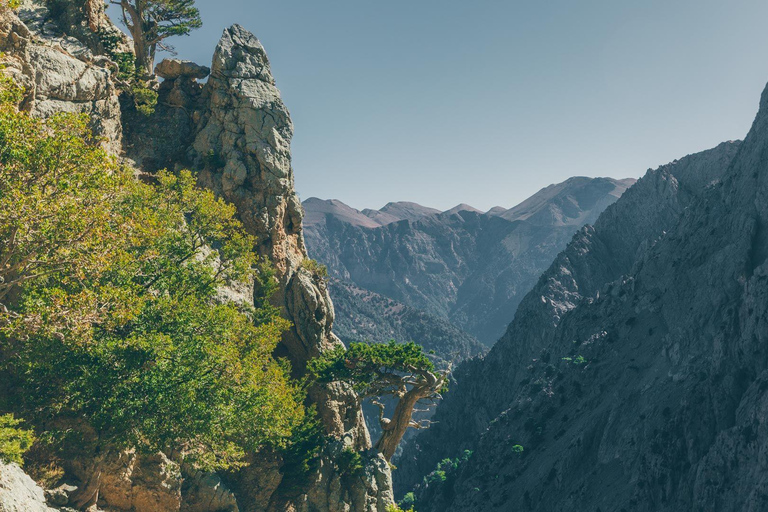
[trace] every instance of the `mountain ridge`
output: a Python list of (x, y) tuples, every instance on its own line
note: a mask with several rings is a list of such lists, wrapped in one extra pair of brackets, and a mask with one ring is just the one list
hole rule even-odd
[(508, 209), (503, 213), (514, 212), (509, 216), (485, 213), (464, 204), (445, 211), (372, 227), (366, 222), (350, 221), (347, 206), (338, 201), (307, 200), (303, 204), (309, 222), (305, 225), (304, 236), (310, 256), (327, 265), (330, 275), (449, 321), (487, 345), (496, 341), (508, 325), (520, 300), (555, 256), (566, 244), (578, 227), (597, 218), (599, 213), (625, 191), (634, 179), (616, 180), (608, 178), (575, 178), (559, 185), (558, 194), (551, 193), (552, 186), (544, 188), (529, 200), (530, 207), (523, 212)]

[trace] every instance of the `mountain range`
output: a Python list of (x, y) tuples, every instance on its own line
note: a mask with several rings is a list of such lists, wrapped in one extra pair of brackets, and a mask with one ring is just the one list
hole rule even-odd
[[(575, 177), (545, 188), (512, 209), (497, 207), (485, 213), (463, 204), (442, 212), (413, 203), (390, 203), (379, 210), (356, 210), (337, 200), (308, 199), (302, 203), (305, 212), (304, 237), (310, 256), (326, 265), (331, 276), (447, 321), (489, 346), (499, 338), (512, 318), (521, 299), (533, 286), (541, 273), (581, 226), (595, 221), (603, 210), (618, 199), (635, 180), (625, 179)], [(347, 313), (340, 299), (337, 308), (337, 327), (342, 326)], [(342, 327), (338, 330), (342, 338), (350, 334)]]

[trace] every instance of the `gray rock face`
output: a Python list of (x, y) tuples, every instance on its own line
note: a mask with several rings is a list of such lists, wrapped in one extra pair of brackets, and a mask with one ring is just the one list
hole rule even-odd
[(3, 59), (9, 67), (10, 73), (27, 92), (23, 107), (36, 116), (47, 117), (59, 112), (84, 113), (91, 118), (91, 127), (96, 135), (103, 138), (105, 148), (116, 154), (120, 152), (122, 133), (120, 107), (116, 90), (110, 78), (116, 65), (104, 57), (96, 57), (87, 45), (62, 31), (45, 5), (28, 0), (19, 12), (19, 17), (7, 8), (2, 8), (0, 15), (0, 51), (8, 53)]
[[(423, 489), (420, 510), (506, 510), (513, 502), (534, 510), (759, 510), (765, 507), (763, 443), (766, 360), (765, 345), (767, 239), (761, 229), (766, 219), (768, 132), (768, 94), (764, 94), (760, 112), (745, 143), (728, 143), (649, 172), (595, 223), (579, 232), (521, 304), (513, 324), (484, 361), (465, 366), (456, 376), (459, 384), (436, 411), (437, 427), (416, 437), (399, 462), (397, 476), (404, 487), (417, 481), (444, 456), (455, 456), (461, 448), (476, 450), (449, 490)], [(524, 445), (523, 456), (514, 454), (513, 445)]]
[[(203, 91), (203, 109), (190, 156), (200, 170), (199, 182), (234, 204), (247, 230), (259, 237), (259, 253), (274, 263), (281, 286), (274, 300), (294, 326), (281, 343), (296, 370), (300, 373), (308, 360), (341, 343), (331, 331), (334, 317), (334, 310), (324, 281), (300, 265), (307, 258), (302, 235), (302, 209), (294, 190), (290, 150), (293, 128), (288, 111), (275, 84), (264, 48), (253, 35), (238, 25), (225, 30), (214, 54), (210, 77)], [(269, 501), (247, 500), (247, 510), (276, 510), (291, 507), (332, 512), (350, 510), (382, 510), (393, 500), (388, 466), (373, 455), (365, 461), (370, 476), (351, 483), (340, 478), (335, 468), (333, 446), (322, 457), (320, 468), (297, 503), (295, 496), (283, 495), (279, 480), (263, 472), (258, 475), (243, 475), (241, 480), (251, 482), (272, 482), (273, 488)], [(343, 441), (345, 446), (360, 450), (371, 447), (357, 396), (351, 389), (338, 383), (325, 386), (315, 386), (309, 391), (328, 434)], [(264, 486), (248, 484), (247, 489), (258, 492)]]
[(49, 507), (46, 503), (43, 489), (39, 486), (16, 464), (6, 464), (0, 460), (0, 512), (52, 512), (57, 509)]
[(307, 246), (311, 256), (327, 265), (333, 276), (451, 322), (489, 346), (502, 335), (523, 296), (533, 287), (539, 275), (566, 245), (576, 229), (595, 220), (600, 213), (620, 196), (634, 181), (603, 178), (573, 178), (563, 183), (547, 187), (525, 202), (510, 210), (494, 210), (485, 214), (464, 204), (437, 215), (427, 209), (410, 206), (400, 220), (391, 213), (394, 208), (383, 208), (395, 221), (376, 222), (379, 218), (368, 210), (359, 212), (337, 201), (308, 200), (303, 204), (310, 222), (305, 225)]

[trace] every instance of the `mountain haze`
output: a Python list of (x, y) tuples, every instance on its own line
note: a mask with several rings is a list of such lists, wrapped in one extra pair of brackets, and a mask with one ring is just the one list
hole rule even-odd
[[(579, 227), (593, 221), (633, 183), (633, 179), (590, 178), (576, 177), (559, 184), (547, 187), (513, 209), (494, 208), (486, 214), (468, 205), (459, 205), (443, 213), (406, 203), (408, 208), (388, 206), (379, 211), (394, 217), (379, 217), (370, 210), (358, 211), (336, 200), (323, 201), (312, 197), (303, 203), (307, 221), (304, 228), (305, 239), (310, 256), (327, 265), (332, 276), (449, 321), (487, 345), (496, 341), (511, 320), (520, 300)], [(370, 224), (373, 218), (379, 219), (379, 226)]]

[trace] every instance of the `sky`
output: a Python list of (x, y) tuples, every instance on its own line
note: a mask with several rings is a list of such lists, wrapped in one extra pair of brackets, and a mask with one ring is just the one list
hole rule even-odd
[(640, 177), (647, 169), (746, 135), (755, 115), (761, 92), (768, 80), (768, 3), (763, 0), (469, 0), (269, 0), (196, 0), (205, 25), (188, 37), (171, 38), (179, 57), (208, 65), (223, 28), (237, 22), (255, 34), (266, 48), (278, 86), (296, 127), (292, 147), (296, 187), (301, 198), (338, 199), (356, 208), (378, 208), (391, 201), (413, 201), (443, 210), (463, 202), (484, 210), (496, 206), (512, 207), (544, 186), (576, 176)]

